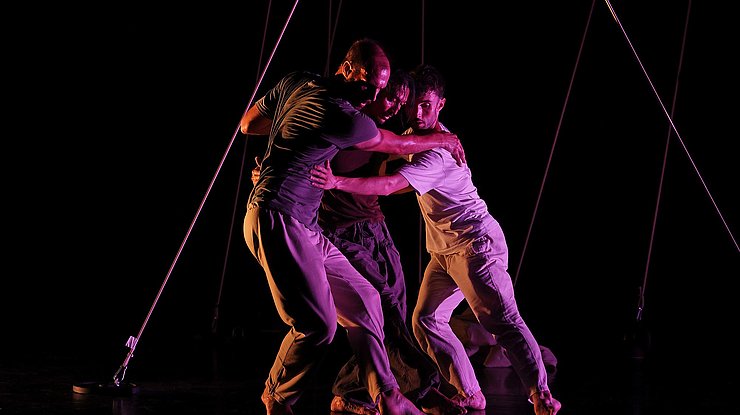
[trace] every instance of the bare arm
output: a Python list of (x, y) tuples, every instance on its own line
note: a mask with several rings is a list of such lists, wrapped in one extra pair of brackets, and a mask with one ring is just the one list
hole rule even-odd
[(435, 148), (443, 148), (449, 151), (460, 166), (466, 162), (464, 151), (457, 135), (448, 132), (436, 131), (421, 135), (415, 134), (403, 135), (399, 135), (387, 130), (379, 129), (379, 133), (376, 137), (357, 144), (354, 147), (362, 150), (373, 151), (402, 155), (411, 154)]
[(351, 193), (366, 195), (381, 195), (385, 196), (396, 193), (402, 193), (406, 191), (413, 190), (406, 178), (397, 173), (387, 176), (380, 176), (360, 178), (352, 178), (340, 176), (334, 176), (332, 172), (328, 161), (322, 165), (315, 166), (311, 171), (311, 184), (316, 187), (321, 188), (325, 190), (336, 189)]
[(240, 122), (240, 131), (246, 135), (268, 135), (272, 125), (272, 120), (262, 115), (254, 104), (243, 116)]

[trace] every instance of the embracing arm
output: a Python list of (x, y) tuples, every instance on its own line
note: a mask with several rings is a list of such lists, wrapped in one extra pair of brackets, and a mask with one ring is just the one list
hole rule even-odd
[(417, 134), (401, 135), (396, 134), (388, 130), (379, 129), (379, 133), (376, 137), (357, 144), (353, 147), (363, 150), (381, 152), (385, 153), (403, 155), (415, 153), (436, 148), (443, 148), (449, 151), (460, 166), (466, 162), (464, 151), (457, 135), (448, 132), (436, 131), (421, 135)]
[(272, 125), (272, 120), (269, 118), (261, 114), (254, 104), (243, 116), (240, 122), (240, 131), (246, 135), (268, 135)]
[(329, 161), (322, 165), (318, 165), (311, 169), (311, 184), (316, 187), (321, 188), (325, 190), (336, 189), (351, 193), (366, 195), (381, 195), (385, 196), (396, 193), (402, 193), (406, 191), (413, 190), (406, 178), (397, 173), (387, 176), (381, 176), (358, 178), (354, 178), (339, 176), (334, 176), (330, 168)]

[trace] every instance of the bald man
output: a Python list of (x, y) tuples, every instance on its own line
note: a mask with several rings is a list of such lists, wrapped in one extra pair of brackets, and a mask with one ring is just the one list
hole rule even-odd
[(379, 91), (387, 85), (391, 65), (381, 46), (371, 39), (361, 39), (352, 44), (334, 76), (327, 78), (305, 72), (293, 72), (283, 78), (248, 110), (242, 118), (240, 128), (243, 134), (268, 136), (267, 148), (262, 160), (260, 176), (249, 197), (243, 230), (247, 246), (264, 270), (277, 312), (289, 327), (271, 368), (262, 397), (268, 415), (292, 414), (292, 408), (310, 383), (335, 336), (338, 322), (345, 330), (361, 369), (367, 389), (382, 415), (423, 415), (421, 411), (402, 394), (390, 368), (384, 344), (383, 317), (379, 292), (354, 268), (348, 260), (322, 233), (316, 221), (323, 191), (310, 184), (310, 167), (330, 161), (342, 149), (352, 148), (396, 154), (408, 154), (438, 147), (446, 148), (460, 163), (464, 163), (464, 153), (456, 135), (447, 133), (418, 136), (402, 136), (377, 128), (374, 121), (359, 110), (376, 99)]

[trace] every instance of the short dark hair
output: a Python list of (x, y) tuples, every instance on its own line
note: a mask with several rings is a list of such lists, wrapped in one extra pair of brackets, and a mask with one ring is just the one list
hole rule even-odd
[[(391, 74), (387, 83), (386, 86), (381, 93), (386, 97), (390, 97), (394, 98), (399, 95), (400, 91), (405, 88), (408, 90), (408, 97), (406, 102), (399, 112), (399, 117), (394, 119), (400, 124), (400, 130), (405, 130), (411, 116), (410, 113), (411, 110), (408, 104), (413, 102), (415, 95), (415, 90), (414, 79), (409, 71), (401, 69), (395, 69)], [(385, 128), (391, 129), (391, 127), (386, 126)]]
[(410, 73), (402, 69), (395, 69), (391, 74), (385, 88), (385, 92), (386, 96), (391, 96), (396, 94), (400, 89), (407, 88), (409, 91), (409, 96), (412, 97), (414, 96), (414, 80)]
[(446, 84), (445, 79), (437, 69), (431, 65), (427, 64), (423, 64), (418, 66), (411, 72), (414, 79), (415, 87), (415, 91), (419, 96), (430, 91), (434, 91), (439, 98), (444, 98)]

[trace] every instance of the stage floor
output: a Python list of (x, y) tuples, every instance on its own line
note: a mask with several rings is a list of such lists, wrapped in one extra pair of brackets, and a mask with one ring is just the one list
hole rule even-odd
[[(91, 393), (75, 393), (74, 386), (109, 385), (127, 354), (64, 352), (51, 346), (3, 355), (0, 368), (0, 415), (31, 414), (56, 415), (79, 414), (114, 414), (127, 415), (172, 414), (243, 415), (266, 414), (259, 398), (281, 334), (261, 333), (257, 338), (230, 339), (215, 341), (195, 340), (167, 350), (150, 345), (146, 349), (140, 345), (127, 367), (124, 385), (133, 389), (131, 394), (111, 395), (107, 392), (125, 392), (125, 389), (91, 388)], [(719, 414), (732, 407), (733, 393), (716, 384), (702, 372), (653, 369), (650, 360), (626, 359), (609, 364), (608, 360), (574, 363), (558, 359), (556, 371), (551, 377), (551, 389), (564, 406), (559, 415), (578, 414)], [(532, 415), (533, 411), (514, 372), (508, 367), (486, 367), (486, 348), (473, 356), (489, 406), (477, 415)], [(313, 415), (330, 414), (331, 384), (334, 375), (347, 356), (343, 350), (337, 350), (323, 366), (318, 380), (294, 408), (296, 415)], [(684, 388), (686, 383), (707, 385), (705, 388)]]

